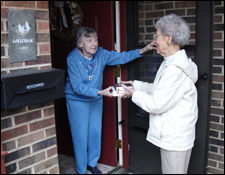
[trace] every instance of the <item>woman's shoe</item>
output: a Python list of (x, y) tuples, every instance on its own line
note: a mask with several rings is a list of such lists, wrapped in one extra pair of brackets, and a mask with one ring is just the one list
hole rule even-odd
[(101, 171), (96, 167), (98, 166), (94, 167), (90, 167), (88, 164), (87, 166), (87, 170), (91, 171), (93, 175), (94, 174), (102, 174)]

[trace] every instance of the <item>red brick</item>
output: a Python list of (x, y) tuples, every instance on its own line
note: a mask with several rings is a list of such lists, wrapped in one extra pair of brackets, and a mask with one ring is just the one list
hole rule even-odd
[(8, 42), (8, 34), (1, 34), (1, 44), (7, 44)]
[(57, 165), (58, 163), (58, 157), (54, 157), (56, 158), (49, 159), (51, 160), (43, 161), (39, 164), (34, 166), (34, 168), (35, 174), (36, 174), (41, 171), (50, 167), (54, 165)]
[(5, 59), (1, 59), (1, 68), (5, 68), (10, 67), (9, 60), (9, 58), (3, 58)]
[(221, 100), (211, 100), (211, 106), (215, 106), (220, 107), (221, 105)]
[(224, 158), (223, 160), (224, 156), (225, 155), (218, 155), (213, 153), (209, 153), (208, 155), (209, 159), (221, 161), (224, 161)]
[(19, 124), (31, 121), (32, 120), (37, 119), (43, 117), (41, 115), (41, 111), (40, 110), (38, 111), (32, 112), (21, 115), (15, 117), (15, 124)]
[(213, 75), (213, 82), (224, 82), (224, 76), (217, 75)]
[(224, 163), (219, 163), (219, 167), (220, 169), (224, 169)]
[(44, 120), (36, 122), (30, 124), (30, 130), (31, 132), (36, 130), (40, 129), (53, 125), (55, 125), (55, 117), (54, 117)]
[(36, 36), (36, 40), (37, 38), (36, 42), (50, 42), (50, 34), (48, 33), (37, 33)]
[(1, 68), (5, 68), (16, 67), (22, 67), (23, 65), (23, 63), (22, 62), (16, 63), (11, 63), (10, 65), (9, 60), (9, 58), (3, 58), (5, 59), (1, 59)]
[(1, 21), (1, 31), (4, 31), (4, 23), (5, 22)]
[(172, 9), (173, 7), (173, 3), (161, 3), (159, 4), (155, 4), (154, 6), (154, 10), (159, 10), (168, 9)]
[(222, 55), (222, 50), (213, 50), (213, 56), (216, 56), (219, 57), (217, 56), (221, 57)]
[(55, 125), (54, 127), (47, 129), (46, 130), (46, 137), (48, 137), (56, 134), (56, 132)]
[[(49, 19), (49, 12), (47, 11), (35, 11), (35, 13), (36, 19), (47, 20)], [(40, 2), (41, 2), (41, 1), (40, 0)]]
[(40, 54), (48, 53), (51, 53), (50, 48), (50, 44), (41, 44), (40, 46), (39, 44)]
[(222, 39), (222, 33), (214, 33), (214, 39)]
[(37, 31), (49, 31), (49, 22), (38, 22), (37, 25)]
[(30, 7), (35, 8), (35, 1), (5, 1), (5, 6), (9, 6), (24, 7)]
[(190, 25), (190, 31), (194, 31), (194, 33), (196, 29), (196, 25)]
[(1, 8), (1, 18), (7, 18), (7, 9), (5, 8)]
[(185, 14), (185, 9), (181, 9), (177, 10), (166, 10), (166, 15), (173, 13), (179, 16), (184, 16)]
[(145, 5), (145, 11), (148, 11), (153, 10), (153, 5)]
[(57, 154), (57, 147), (54, 147), (54, 148), (47, 150), (47, 157), (50, 157)]
[(207, 175), (208, 173), (213, 174), (224, 174), (224, 170), (215, 169), (210, 167), (208, 167), (207, 170)]
[(49, 174), (59, 174), (59, 166), (57, 164), (57, 166), (49, 170)]
[(18, 140), (18, 146), (22, 146), (36, 141), (39, 140), (41, 140), (44, 136), (44, 131), (39, 131), (39, 132), (32, 134), (29, 135), (21, 138), (19, 139)]
[(42, 66), (41, 65), (40, 70), (44, 69), (48, 69), (53, 67), (51, 65), (49, 66)]
[(224, 99), (224, 93), (222, 92), (212, 92), (212, 98), (215, 98)]
[(46, 109), (44, 111), (44, 117), (48, 117), (49, 116), (54, 115), (54, 107)]
[(214, 41), (213, 45), (214, 43), (213, 47), (216, 48), (224, 48), (224, 41)]
[(196, 34), (195, 33), (191, 33), (190, 39), (191, 38), (192, 39), (196, 39), (195, 36), (196, 38)]
[(37, 56), (37, 60), (33, 61), (26, 61), (25, 63), (26, 67), (27, 65), (31, 65), (42, 64), (51, 63), (51, 55), (44, 55), (40, 56)]
[(183, 2), (175, 2), (175, 8), (181, 8), (192, 7), (196, 7), (196, 1), (185, 1)]
[(214, 16), (214, 22), (222, 22), (222, 16)]
[(211, 166), (216, 167), (217, 163), (214, 161), (208, 160), (208, 165)]
[[(224, 115), (224, 109), (218, 108), (211, 108), (211, 114)], [(213, 129), (211, 126), (209, 127), (212, 129)]]
[(159, 17), (159, 18), (164, 16), (164, 12), (163, 11), (160, 11), (156, 12), (150, 12), (146, 13), (146, 18), (155, 18)]
[(37, 8), (48, 9), (48, 1), (37, 1)]
[(26, 125), (13, 129), (6, 131), (1, 132), (1, 140), (4, 141), (15, 137), (20, 136), (26, 133), (28, 133), (28, 130), (27, 125)]

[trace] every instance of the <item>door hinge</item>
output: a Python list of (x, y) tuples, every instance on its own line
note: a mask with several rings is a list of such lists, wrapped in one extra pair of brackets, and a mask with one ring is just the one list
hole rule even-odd
[(117, 149), (122, 148), (121, 143), (122, 141), (118, 139), (116, 139), (115, 142), (115, 149)]
[(114, 77), (120, 77), (120, 67), (115, 66), (113, 67)]

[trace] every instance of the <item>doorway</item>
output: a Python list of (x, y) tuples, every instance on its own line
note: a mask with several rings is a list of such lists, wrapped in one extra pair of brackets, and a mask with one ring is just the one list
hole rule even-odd
[[(196, 126), (196, 137), (189, 166), (188, 173), (192, 173), (201, 174), (206, 173), (208, 142), (209, 123), (211, 87), (211, 69), (213, 34), (213, 2), (204, 2), (196, 1), (196, 7), (192, 11), (193, 15), (189, 17), (179, 14), (191, 24), (194, 40), (190, 41), (190, 44), (181, 49), (185, 49), (188, 55), (198, 66), (199, 79), (196, 85), (198, 92), (198, 105), (199, 111), (198, 120)], [(151, 174), (152, 173), (161, 173), (161, 166), (160, 149), (146, 140), (147, 133), (149, 125), (149, 114), (128, 100), (128, 126), (129, 162), (129, 168), (132, 172), (137, 173)], [(127, 32), (127, 50), (142, 48), (148, 43), (153, 40), (153, 35), (156, 31), (154, 25), (156, 20), (165, 15), (163, 11), (161, 16), (153, 17), (147, 17), (152, 15), (142, 14), (148, 8), (155, 9), (161, 4), (153, 2), (141, 1), (143, 2), (126, 2), (127, 25), (129, 29)], [(128, 80), (140, 80), (152, 83), (158, 68), (163, 59), (160, 55), (155, 54), (153, 51), (149, 51), (148, 53), (144, 54), (142, 58), (135, 60), (128, 64)], [(162, 3), (160, 8), (166, 7), (171, 4), (168, 1), (167, 4)], [(179, 13), (180, 11), (173, 10), (164, 12)], [(160, 14), (159, 9), (152, 13), (155, 15)]]
[[(94, 28), (98, 33), (99, 46), (103, 47), (105, 49), (110, 50), (114, 50), (114, 1), (80, 1), (78, 2), (83, 12), (83, 26)], [(101, 156), (99, 162), (100, 163), (112, 166), (117, 166), (117, 151), (115, 148), (115, 139), (117, 138), (116, 111), (116, 98), (111, 98), (103, 97), (103, 105), (104, 103), (103, 112), (102, 131), (102, 135)], [(58, 153), (74, 157), (72, 138), (70, 130), (69, 120), (67, 115), (66, 100), (65, 98), (60, 98), (62, 99), (55, 100), (55, 107), (56, 129), (57, 141), (58, 149)], [(65, 80), (67, 76), (67, 66), (66, 59), (69, 53), (75, 48), (75, 44), (73, 40), (64, 42), (60, 40), (55, 36), (51, 34), (51, 47), (52, 63), (52, 67), (62, 69), (66, 71)], [(115, 83), (115, 79), (113, 75), (113, 67), (106, 67), (104, 71), (103, 85), (103, 89), (110, 86)], [(70, 9), (64, 8), (67, 19), (71, 22)], [(67, 30), (71, 30), (69, 27)]]

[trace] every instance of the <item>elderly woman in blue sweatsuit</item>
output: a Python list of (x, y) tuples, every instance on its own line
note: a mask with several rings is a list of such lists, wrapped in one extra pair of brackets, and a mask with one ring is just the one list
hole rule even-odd
[(102, 114), (103, 108), (103, 96), (113, 97), (110, 91), (112, 86), (102, 90), (103, 78), (103, 71), (106, 65), (111, 65), (124, 64), (137, 58), (142, 56), (143, 53), (152, 49), (153, 49), (152, 43), (149, 44), (142, 49), (137, 49), (132, 51), (119, 53), (114, 51), (109, 51), (105, 50), (101, 47), (98, 47), (98, 37), (96, 32), (94, 29), (86, 27), (80, 27), (77, 32), (76, 41), (77, 47), (70, 52), (67, 58), (68, 77), (66, 78), (65, 95), (69, 120), (73, 141), (74, 151), (76, 162), (77, 174), (85, 174), (87, 169), (91, 171), (94, 174), (101, 174), (101, 171), (97, 167), (97, 163), (100, 157), (101, 145)]

